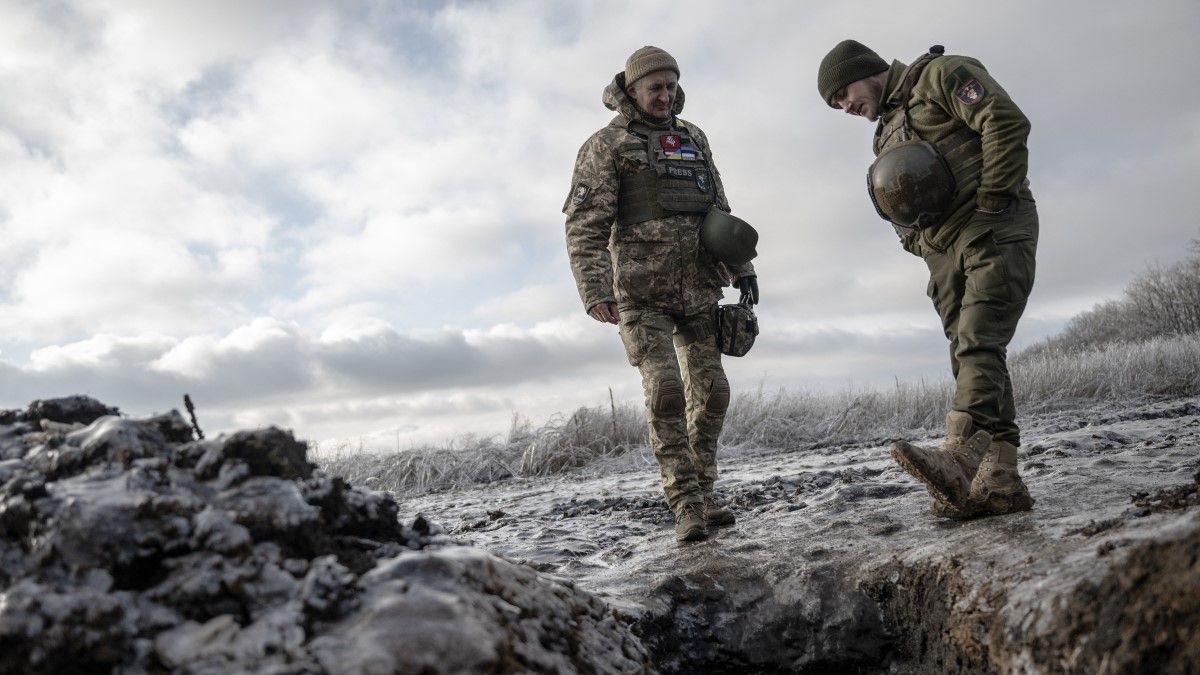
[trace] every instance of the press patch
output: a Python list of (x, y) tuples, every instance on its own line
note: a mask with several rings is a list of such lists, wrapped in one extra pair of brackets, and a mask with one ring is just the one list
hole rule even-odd
[(665, 166), (667, 174), (671, 177), (675, 178), (691, 180), (696, 179), (696, 170), (690, 167), (686, 167), (676, 166), (672, 164), (666, 164)]
[(973, 105), (982, 100), (986, 93), (982, 84), (976, 79), (972, 78), (961, 86), (955, 91), (955, 96), (963, 103), (967, 105)]
[(571, 198), (571, 202), (576, 206), (582, 205), (587, 199), (592, 188), (582, 183), (576, 185), (572, 192)]

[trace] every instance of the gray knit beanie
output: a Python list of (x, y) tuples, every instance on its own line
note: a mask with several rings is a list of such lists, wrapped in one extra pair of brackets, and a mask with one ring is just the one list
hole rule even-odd
[(651, 46), (644, 46), (633, 53), (627, 60), (624, 71), (626, 87), (642, 77), (658, 70), (672, 70), (678, 78), (680, 74), (679, 67), (675, 59), (667, 52), (659, 48)]
[(832, 107), (838, 107), (831, 102), (831, 97), (843, 87), (854, 82), (887, 70), (889, 66), (877, 53), (855, 40), (847, 39), (837, 44), (822, 60), (818, 69), (817, 82), (819, 92), (823, 100)]

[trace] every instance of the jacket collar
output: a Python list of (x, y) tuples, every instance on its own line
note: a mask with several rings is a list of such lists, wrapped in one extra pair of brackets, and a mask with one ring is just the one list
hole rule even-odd
[(894, 60), (888, 70), (888, 76), (883, 90), (880, 110), (884, 112), (889, 111), (903, 104), (903, 102), (898, 100), (904, 75), (908, 69), (907, 65), (897, 60)]
[(635, 122), (654, 128), (668, 128), (674, 125), (674, 118), (682, 112), (685, 98), (682, 86), (678, 88), (672, 111), (672, 118), (668, 120), (656, 120), (646, 115), (628, 95), (625, 90), (625, 77), (623, 71), (616, 74), (613, 79), (603, 90), (602, 99), (605, 107), (618, 113), (625, 121), (626, 126)]

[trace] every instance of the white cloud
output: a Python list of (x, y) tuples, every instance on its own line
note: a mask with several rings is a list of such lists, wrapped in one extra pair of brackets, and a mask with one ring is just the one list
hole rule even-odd
[(531, 322), (550, 316), (576, 313), (580, 307), (580, 299), (571, 284), (557, 283), (534, 283), (522, 287), (498, 297), (489, 298), (487, 302), (476, 307), (471, 312), (485, 320), (500, 320), (526, 322)]
[(679, 57), (689, 100), (684, 114), (707, 129), (735, 211), (760, 228), (763, 337), (752, 356), (728, 363), (735, 388), (757, 383), (828, 386), (945, 371), (945, 346), (925, 292), (925, 264), (899, 250), (890, 228), (875, 216), (862, 189), (872, 127), (823, 107), (815, 92), (815, 65), (832, 44), (853, 35), (888, 57), (909, 61), (933, 41), (981, 58), (1032, 118), (1031, 173), (1042, 219), (1038, 283), (1016, 343), (1028, 343), (1119, 288), (1149, 260), (1174, 261), (1198, 232), (1190, 188), (1200, 176), (1196, 78), (1200, 5), (1184, 0), (1137, 6), (1116, 2), (1010, 3), (989, 8), (927, 0), (900, 14), (882, 1), (829, 4), (693, 2), (686, 9), (631, 2), (581, 4), (530, 0), (419, 5), (295, 2), (0, 3), (0, 326), (0, 400), (10, 406), (55, 393), (92, 392), (132, 409), (162, 408), (189, 390), (215, 425), (286, 423), (318, 438), (391, 428), (427, 438), (477, 425), (499, 429), (513, 409), (541, 415), (599, 399), (609, 386), (626, 399), (641, 396), (614, 330), (582, 315), (564, 255), (561, 209), (576, 148), (612, 115), (600, 105), (600, 91), (635, 47), (657, 42)]
[(106, 334), (101, 334), (83, 341), (60, 346), (48, 346), (35, 350), (30, 356), (29, 371), (33, 373), (53, 373), (78, 368), (106, 371), (118, 370), (132, 366), (143, 367), (150, 363), (165, 350), (169, 349), (176, 343), (172, 338), (156, 335), (146, 335), (129, 338)]

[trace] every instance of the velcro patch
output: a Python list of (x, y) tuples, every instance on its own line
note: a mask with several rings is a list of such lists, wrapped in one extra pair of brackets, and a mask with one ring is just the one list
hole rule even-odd
[(590, 194), (591, 187), (581, 183), (572, 188), (571, 202), (576, 206), (582, 205), (587, 199)]
[(986, 91), (981, 83), (977, 79), (972, 78), (959, 87), (955, 92), (956, 98), (966, 105), (973, 105), (981, 101), (986, 94)]
[(668, 175), (673, 178), (692, 180), (696, 178), (695, 168), (678, 166), (671, 164), (665, 164), (665, 168)]

